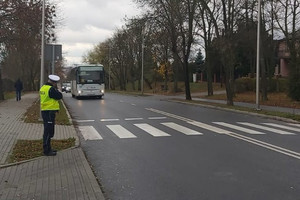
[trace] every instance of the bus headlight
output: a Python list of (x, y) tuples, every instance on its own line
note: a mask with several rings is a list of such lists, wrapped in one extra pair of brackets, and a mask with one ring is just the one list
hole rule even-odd
[(81, 94), (83, 92), (80, 90), (79, 89), (78, 94)]
[(101, 90), (101, 93), (104, 93), (104, 90)]

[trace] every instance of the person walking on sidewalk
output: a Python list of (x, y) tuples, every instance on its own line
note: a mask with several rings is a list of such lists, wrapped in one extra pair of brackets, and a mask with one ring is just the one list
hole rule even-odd
[(23, 85), (20, 79), (18, 77), (17, 81), (16, 81), (14, 86), (16, 90), (16, 100), (19, 101), (21, 100), (21, 92), (23, 89)]
[(49, 79), (47, 83), (43, 85), (40, 89), (40, 100), (41, 112), (43, 120), (44, 125), (43, 142), (43, 151), (44, 155), (49, 156), (55, 156), (56, 154), (56, 150), (52, 149), (51, 146), (51, 139), (54, 135), (55, 127), (55, 116), (56, 114), (59, 110), (59, 104), (58, 100), (62, 99), (62, 94), (57, 88), (57, 83), (60, 79), (60, 77), (56, 75), (49, 75), (48, 77)]

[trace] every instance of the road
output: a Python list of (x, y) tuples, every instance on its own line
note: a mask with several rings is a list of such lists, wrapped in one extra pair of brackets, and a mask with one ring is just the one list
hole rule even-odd
[(122, 199), (135, 200), (220, 200), (231, 200), (235, 199), (252, 200), (283, 200), (300, 200), (300, 126), (245, 114), (241, 114), (197, 106), (181, 104), (167, 101), (154, 96), (143, 97), (139, 96), (129, 96), (117, 94), (106, 94), (102, 100), (96, 99), (86, 99), (78, 100), (74, 99), (68, 94), (64, 94), (64, 100), (80, 133), (82, 147), (100, 182), (106, 198), (114, 200)]

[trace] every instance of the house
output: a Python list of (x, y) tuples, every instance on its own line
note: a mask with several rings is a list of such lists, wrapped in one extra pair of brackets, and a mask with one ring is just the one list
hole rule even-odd
[[(275, 71), (275, 75), (278, 75), (282, 77), (288, 77), (289, 73), (289, 66), (288, 68), (290, 57), (290, 53), (286, 40), (286, 38), (285, 38), (278, 41), (278, 53), (279, 65), (276, 69)], [(299, 41), (300, 37), (300, 30), (298, 30), (295, 35), (296, 35), (297, 41)], [(299, 47), (299, 42), (296, 43), (296, 48)]]
[(278, 75), (282, 77), (287, 77), (289, 73), (288, 66), (290, 55), (290, 53), (286, 43), (286, 40), (284, 39), (278, 41), (278, 52), (279, 66), (277, 66), (275, 71), (275, 75)]

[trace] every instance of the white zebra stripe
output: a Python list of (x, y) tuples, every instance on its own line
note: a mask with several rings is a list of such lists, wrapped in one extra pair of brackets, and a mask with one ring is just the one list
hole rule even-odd
[(217, 133), (221, 134), (230, 133), (232, 132), (226, 130), (215, 127), (201, 122), (195, 121), (191, 121), (193, 122), (188, 121), (187, 123), (194, 125), (207, 130)]
[(92, 126), (79, 126), (79, 129), (85, 140), (101, 140), (103, 139), (96, 129)]
[(294, 131), (300, 132), (300, 129), (298, 128), (291, 127), (277, 124), (271, 123), (261, 123), (263, 124), (275, 127), (284, 129)]
[(223, 126), (237, 130), (247, 133), (252, 134), (265, 134), (265, 133), (257, 131), (251, 129), (245, 128), (238, 126), (223, 122), (213, 122), (213, 123)]
[(201, 133), (196, 131), (185, 127), (172, 122), (167, 122), (169, 123), (160, 123), (170, 128), (180, 132), (186, 135), (204, 135)]
[(285, 135), (296, 135), (293, 133), (289, 132), (276, 129), (267, 127), (265, 126), (258, 125), (250, 123), (244, 122), (237, 122), (237, 123), (248, 126), (255, 128), (256, 128), (272, 132)]
[(120, 125), (106, 125), (110, 130), (120, 138), (136, 138), (136, 136), (126, 129)]
[(155, 137), (170, 136), (170, 135), (152, 126), (151, 125), (142, 123), (143, 124), (134, 124), (134, 125), (143, 130), (151, 135)]

